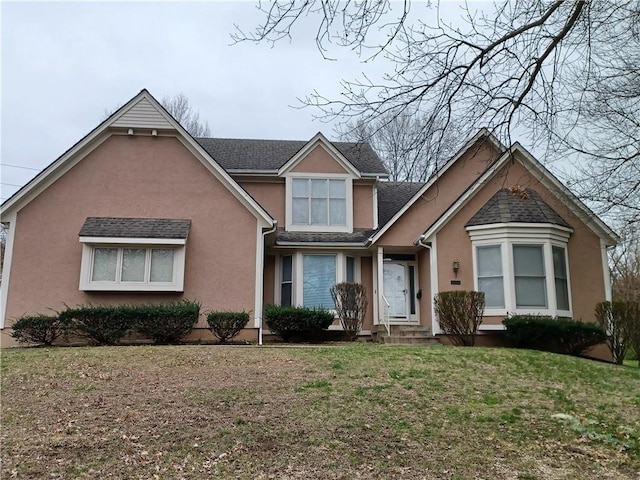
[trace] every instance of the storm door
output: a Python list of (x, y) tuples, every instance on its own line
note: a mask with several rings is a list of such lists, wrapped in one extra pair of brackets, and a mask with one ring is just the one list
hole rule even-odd
[(416, 298), (415, 294), (416, 290), (415, 265), (413, 262), (405, 262), (385, 261), (383, 265), (383, 293), (389, 305), (388, 311), (390, 321), (395, 322), (412, 322), (417, 321), (416, 310)]

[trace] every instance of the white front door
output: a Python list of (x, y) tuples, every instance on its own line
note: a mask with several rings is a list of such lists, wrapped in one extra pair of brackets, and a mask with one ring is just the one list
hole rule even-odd
[(389, 304), (389, 319), (394, 322), (408, 322), (417, 321), (416, 312), (416, 303), (413, 297), (415, 294), (415, 278), (411, 278), (415, 273), (415, 268), (413, 263), (405, 262), (389, 262), (385, 261), (383, 265), (383, 293)]

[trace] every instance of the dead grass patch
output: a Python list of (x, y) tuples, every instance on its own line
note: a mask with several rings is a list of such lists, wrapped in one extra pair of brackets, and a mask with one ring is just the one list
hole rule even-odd
[[(640, 370), (540, 352), (499, 349), (441, 347), (406, 347), (388, 348), (372, 345), (315, 348), (260, 348), (193, 346), (163, 347), (115, 347), (7, 350), (2, 352), (2, 478), (240, 478), (287, 479), (302, 478), (567, 479), (637, 479), (640, 463), (638, 444), (632, 437), (640, 431)], [(593, 431), (575, 431), (551, 416), (560, 412), (594, 420)], [(629, 438), (615, 438), (621, 425)]]

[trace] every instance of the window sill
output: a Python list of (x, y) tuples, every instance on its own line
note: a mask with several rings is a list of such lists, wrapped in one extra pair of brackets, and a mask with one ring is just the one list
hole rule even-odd
[(80, 290), (85, 291), (119, 291), (142, 292), (183, 292), (184, 290), (183, 285), (167, 284), (152, 285), (150, 284), (111, 284), (89, 283), (89, 284), (81, 286)]

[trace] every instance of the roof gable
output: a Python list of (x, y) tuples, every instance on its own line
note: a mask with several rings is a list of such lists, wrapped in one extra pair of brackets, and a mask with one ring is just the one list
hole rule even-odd
[(153, 105), (150, 99), (146, 96), (142, 96), (127, 109), (121, 109), (114, 117), (111, 121), (111, 125), (115, 127), (126, 127), (172, 129), (174, 128), (170, 121), (157, 107)]
[(271, 216), (217, 163), (210, 156), (146, 89), (144, 89), (48, 166), (15, 194), (4, 202), (0, 208), (0, 213), (5, 216), (10, 212), (16, 212), (68, 171), (113, 134), (159, 135), (157, 129), (163, 129), (162, 134), (174, 136), (255, 216), (270, 226), (275, 223)]
[[(436, 233), (467, 204), (484, 185), (490, 180), (510, 161), (518, 161), (538, 178), (541, 184), (557, 197), (590, 229), (604, 241), (607, 246), (613, 245), (618, 241), (618, 236), (549, 171), (517, 142), (507, 151), (480, 176), (476, 180), (424, 233), (417, 238), (416, 242), (427, 239)], [(566, 224), (564, 220), (556, 213), (559, 218)]]
[(319, 132), (308, 142), (290, 159), (278, 169), (278, 175), (281, 176), (293, 171), (306, 157), (318, 147), (324, 149), (333, 159), (338, 164), (348, 173), (358, 178), (361, 177), (360, 171), (338, 150)]
[(372, 243), (378, 241), (401, 216), (439, 180), (454, 164), (476, 145), (485, 140), (489, 142), (500, 151), (504, 151), (505, 147), (484, 127), (460, 149), (446, 164), (432, 175), (420, 188), (415, 190), (410, 198), (398, 209), (391, 216), (385, 223), (380, 223), (381, 228), (372, 236)]

